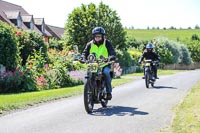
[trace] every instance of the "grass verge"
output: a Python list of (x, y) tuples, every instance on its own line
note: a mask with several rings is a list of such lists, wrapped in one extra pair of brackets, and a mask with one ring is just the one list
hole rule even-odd
[[(59, 89), (47, 90), (35, 92), (31, 92), (15, 94), (1, 94), (0, 97), (0, 114), (1, 114), (8, 111), (25, 108), (31, 106), (41, 103), (58, 99), (65, 98), (75, 95), (82, 94), (83, 90), (83, 85), (79, 85), (79, 86), (70, 87)], [(133, 79), (129, 79), (121, 78), (119, 79), (113, 79), (112, 84), (113, 87), (115, 87), (125, 83), (133, 81)]]
[[(158, 76), (161, 75), (171, 75), (176, 73), (179, 72), (186, 71), (184, 70), (158, 70)], [(125, 76), (143, 76), (143, 72), (141, 72), (139, 73), (128, 74)]]
[(195, 85), (185, 98), (183, 102), (175, 108), (175, 116), (171, 129), (172, 132), (177, 133), (199, 133), (200, 131), (200, 82)]

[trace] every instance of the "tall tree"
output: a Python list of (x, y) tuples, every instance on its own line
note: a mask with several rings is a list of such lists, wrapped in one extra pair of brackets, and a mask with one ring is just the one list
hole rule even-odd
[(118, 17), (116, 12), (111, 9), (106, 5), (101, 2), (100, 3), (98, 7), (94, 4), (92, 3), (88, 5), (86, 5), (82, 4), (81, 7), (78, 7), (73, 10), (71, 14), (69, 14), (68, 19), (65, 25), (65, 32), (64, 39), (66, 39), (67, 45), (70, 46), (77, 45), (81, 52), (84, 48), (86, 43), (91, 40), (92, 36), (92, 29), (98, 26), (105, 28), (106, 32), (106, 38), (108, 38), (112, 43), (115, 48), (120, 49), (126, 49), (125, 38), (125, 34), (126, 34), (120, 22), (120, 18)]
[(195, 29), (200, 29), (199, 25), (197, 25), (199, 24), (195, 25)]

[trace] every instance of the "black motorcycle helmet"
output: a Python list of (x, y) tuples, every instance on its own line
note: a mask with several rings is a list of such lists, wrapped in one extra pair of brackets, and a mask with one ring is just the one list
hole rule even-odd
[(146, 46), (147, 53), (148, 52), (152, 52), (154, 47), (152, 43), (148, 43)]
[[(96, 44), (102, 44), (104, 42), (104, 38), (106, 33), (104, 28), (102, 27), (95, 27), (92, 31), (93, 39)], [(98, 34), (102, 35), (102, 39), (100, 41), (96, 41), (95, 38), (96, 35), (100, 35)]]

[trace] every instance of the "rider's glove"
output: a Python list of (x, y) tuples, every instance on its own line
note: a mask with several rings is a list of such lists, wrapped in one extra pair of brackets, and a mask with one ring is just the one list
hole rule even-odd
[(113, 61), (117, 58), (114, 56), (109, 56), (108, 59), (108, 61)]
[(160, 61), (158, 59), (156, 64), (159, 68), (159, 65)]
[(80, 57), (79, 60), (80, 63), (85, 63), (86, 61), (87, 60), (83, 57)]

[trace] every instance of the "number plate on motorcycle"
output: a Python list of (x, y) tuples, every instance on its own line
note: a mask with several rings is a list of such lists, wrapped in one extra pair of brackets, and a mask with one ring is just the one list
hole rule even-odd
[(93, 72), (97, 72), (98, 66), (98, 64), (96, 63), (92, 63), (88, 64), (88, 71)]
[(150, 63), (146, 63), (145, 66), (150, 66)]

